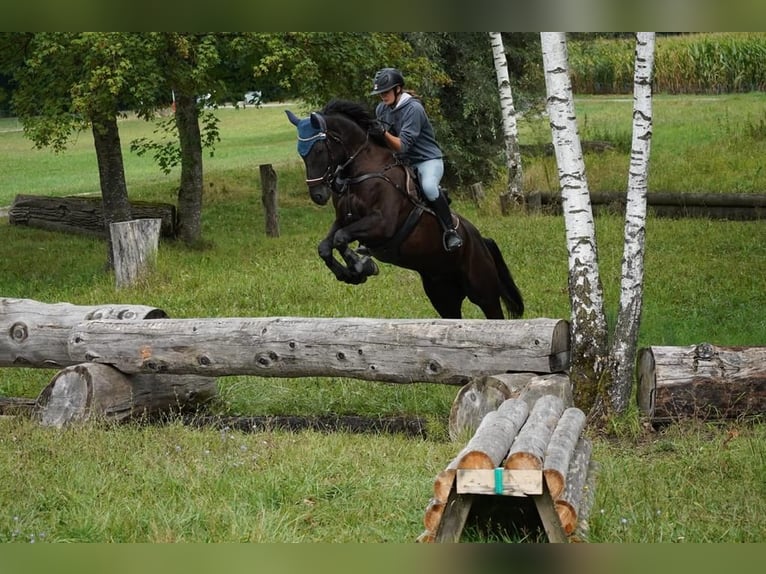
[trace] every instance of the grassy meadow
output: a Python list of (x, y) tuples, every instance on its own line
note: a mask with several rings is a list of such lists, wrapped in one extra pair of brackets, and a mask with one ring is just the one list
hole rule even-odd
[[(41, 428), (24, 418), (0, 417), (0, 521), (0, 542), (412, 542), (423, 529), (422, 520), (434, 478), (463, 447), (447, 438), (446, 422), (457, 388), (430, 384), (399, 385), (344, 379), (219, 378), (219, 396), (211, 411), (231, 415), (298, 414), (416, 415), (428, 420), (428, 437), (307, 432), (248, 432), (189, 428), (176, 419), (160, 425), (94, 423), (61, 431)], [(98, 240), (14, 226), (0, 216), (0, 296), (80, 304), (133, 303), (160, 307), (171, 317), (435, 317), (415, 274), (387, 265), (363, 286), (339, 284), (316, 255), (316, 246), (333, 219), (331, 210), (310, 203), (295, 146), (295, 132), (283, 110), (306, 113), (297, 105), (280, 105), (218, 111), (222, 138), (213, 156), (205, 156), (204, 238), (212, 244), (206, 250), (190, 250), (171, 242), (161, 242), (156, 272), (141, 285), (116, 291), (113, 276), (104, 272), (105, 244)], [(766, 540), (766, 427), (758, 421), (686, 422), (655, 429), (644, 426), (634, 410), (604, 436), (594, 436), (594, 457), (600, 467), (590, 525), (591, 542), (756, 542)], [(766, 227), (762, 221), (668, 220), (648, 217), (646, 275), (640, 345), (766, 345)], [(763, 159), (766, 155), (766, 94), (655, 97), (650, 191), (763, 193), (766, 187)], [(453, 206), (498, 242), (525, 297), (528, 317), (569, 317), (563, 218), (549, 215), (500, 215), (497, 199), (503, 184), (485, 184), (489, 199), (477, 206), (460, 190), (452, 190)], [(90, 134), (80, 134), (65, 154), (33, 149), (14, 119), (0, 119), (0, 208), (10, 205), (17, 194), (65, 195), (98, 193), (98, 174)], [(588, 181), (593, 191), (618, 191), (626, 187), (632, 100), (622, 97), (589, 97), (576, 100), (581, 138), (615, 141), (615, 150), (586, 156)], [(131, 139), (152, 134), (152, 126), (142, 121), (128, 118), (120, 122), (128, 189), (132, 199), (175, 202), (179, 172), (163, 175), (150, 159), (128, 152)], [(623, 222), (617, 215), (596, 218), (600, 269), (610, 317), (617, 309)], [(258, 165), (272, 163), (279, 178), (280, 238), (265, 237)], [(37, 369), (0, 369), (0, 396), (36, 397), (56, 372)], [(526, 190), (557, 190), (554, 158), (527, 157), (523, 166)], [(525, 118), (520, 124), (521, 144), (551, 141), (546, 122)], [(480, 318), (479, 310), (466, 302), (465, 317)]]

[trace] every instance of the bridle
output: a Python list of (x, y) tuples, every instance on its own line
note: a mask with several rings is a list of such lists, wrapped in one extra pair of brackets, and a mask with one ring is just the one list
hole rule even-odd
[[(349, 154), (343, 141), (335, 134), (325, 129), (308, 138), (299, 138), (300, 141), (308, 142), (311, 141), (319, 142), (320, 141), (324, 144), (329, 160), (326, 170), (322, 176), (315, 178), (306, 178), (305, 182), (309, 188), (321, 185), (326, 185), (335, 190), (336, 188), (336, 181), (344, 170), (348, 167), (367, 146), (369, 142), (369, 136), (368, 134), (363, 144), (353, 153)], [(332, 151), (332, 147), (328, 144), (328, 139), (340, 145), (348, 157), (342, 164), (340, 160), (336, 161)]]
[[(407, 196), (407, 191), (383, 173), (394, 167), (402, 165), (398, 160), (384, 167), (382, 172), (375, 172), (363, 174), (348, 178), (341, 177), (344, 170), (353, 163), (358, 156), (369, 144), (369, 134), (367, 134), (364, 142), (355, 152), (350, 154), (340, 137), (328, 130), (324, 129), (308, 138), (299, 138), (300, 141), (308, 142), (313, 140), (322, 142), (325, 146), (329, 159), (327, 167), (323, 175), (315, 178), (306, 178), (305, 182), (309, 188), (321, 185), (327, 185), (334, 193), (343, 194), (351, 185), (360, 183), (368, 179), (377, 178), (383, 179), (398, 190)], [(331, 147), (328, 143), (328, 138), (338, 144), (348, 156), (344, 162), (335, 162)]]

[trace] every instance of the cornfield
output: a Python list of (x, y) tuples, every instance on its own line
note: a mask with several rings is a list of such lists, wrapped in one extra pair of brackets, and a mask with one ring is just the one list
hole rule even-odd
[[(676, 94), (715, 94), (758, 91), (766, 89), (766, 33), (759, 32), (747, 33), (724, 32), (675, 35), (657, 35), (653, 87), (655, 93)], [(635, 39), (595, 39), (568, 43), (568, 50), (573, 92), (584, 94), (632, 94), (633, 82)]]

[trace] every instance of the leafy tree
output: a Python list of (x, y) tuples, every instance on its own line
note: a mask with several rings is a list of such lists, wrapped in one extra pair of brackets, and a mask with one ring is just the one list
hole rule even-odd
[[(88, 128), (92, 131), (99, 170), (105, 225), (130, 219), (131, 215), (124, 170), (117, 119), (121, 115), (119, 102), (128, 102), (140, 109), (151, 95), (146, 89), (153, 72), (140, 64), (145, 47), (139, 37), (126, 33), (105, 32), (61, 33), (40, 32), (5, 36), (4, 42), (13, 42), (19, 47), (13, 53), (4, 57), (4, 69), (12, 69), (15, 86), (12, 101), (14, 110), (22, 122), (26, 134), (38, 148), (50, 147), (57, 152), (62, 152), (73, 135)], [(107, 255), (108, 263), (112, 265), (112, 249), (109, 241)]]

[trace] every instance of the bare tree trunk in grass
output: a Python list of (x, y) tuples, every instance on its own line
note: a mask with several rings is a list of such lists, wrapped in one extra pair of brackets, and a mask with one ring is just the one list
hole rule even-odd
[(177, 92), (175, 119), (178, 130), (181, 155), (181, 179), (178, 200), (177, 212), (178, 220), (178, 238), (188, 245), (194, 245), (200, 242), (202, 233), (201, 226), (202, 197), (203, 193), (203, 174), (202, 147), (199, 120), (199, 112), (195, 98), (189, 94)]
[[(500, 99), (506, 150), (506, 157), (508, 172), (508, 184), (506, 196), (512, 202), (519, 204), (524, 204), (524, 196), (522, 190), (522, 168), (515, 111), (502, 36), (500, 32), (489, 32)], [(506, 208), (510, 201), (504, 201), (501, 196), (501, 207)]]
[(652, 131), (652, 79), (654, 59), (655, 34), (651, 32), (638, 32), (636, 38), (634, 90), (633, 132), (628, 185), (624, 234), (625, 239), (622, 263), (620, 301), (612, 347), (610, 352), (608, 368), (611, 374), (612, 384), (609, 389), (610, 408), (616, 413), (623, 413), (627, 408), (631, 393), (634, 374), (643, 297), (644, 263), (649, 163)]
[(592, 416), (601, 415), (603, 410), (601, 396), (609, 383), (603, 380), (608, 359), (607, 349), (608, 331), (604, 308), (603, 291), (599, 273), (596, 235), (583, 156), (577, 125), (568, 66), (567, 46), (564, 32), (542, 32), (541, 39), (547, 96), (546, 105), (549, 115), (558, 170), (564, 215), (568, 253), (569, 283), (569, 295), (571, 307), (571, 354), (570, 377), (572, 382), (575, 406)]
[[(108, 230), (111, 223), (126, 221), (131, 218), (131, 209), (125, 180), (123, 159), (116, 117), (107, 115), (99, 120), (94, 119), (92, 123), (92, 131), (98, 166), (103, 208), (104, 226)], [(110, 240), (107, 246), (107, 260), (109, 269), (113, 268), (113, 248)]]

